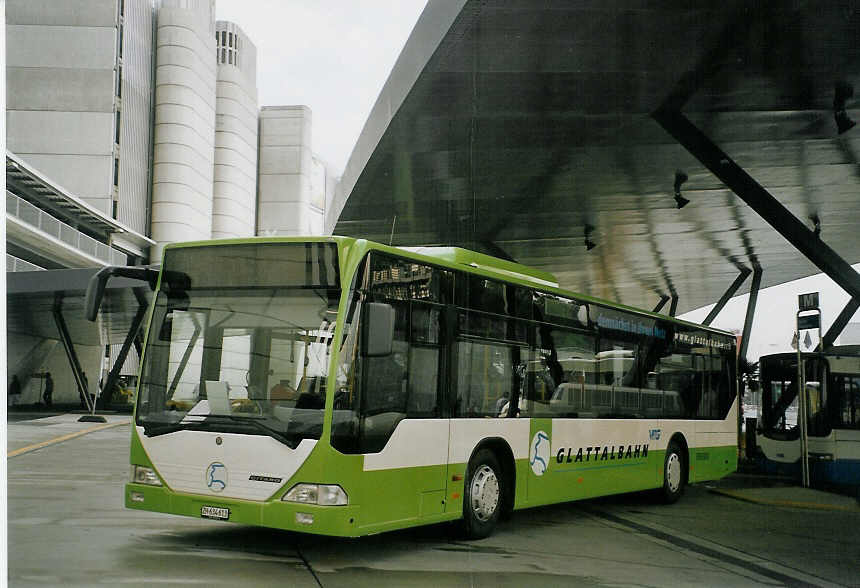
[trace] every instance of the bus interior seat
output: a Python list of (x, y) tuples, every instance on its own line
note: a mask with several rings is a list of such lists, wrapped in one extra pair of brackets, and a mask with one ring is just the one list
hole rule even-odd
[(296, 409), (320, 409), (324, 408), (324, 399), (320, 396), (316, 394), (306, 392), (301, 394), (296, 401), (295, 406)]

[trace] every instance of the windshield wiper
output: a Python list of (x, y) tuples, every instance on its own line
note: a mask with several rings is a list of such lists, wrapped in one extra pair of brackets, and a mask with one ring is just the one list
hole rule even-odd
[(268, 435), (294, 449), (298, 444), (293, 442), (282, 432), (265, 424), (258, 419), (251, 417), (244, 417), (231, 415), (217, 414), (211, 414), (206, 416), (204, 423), (210, 421), (210, 419), (223, 419), (235, 423), (239, 423), (243, 425), (249, 425), (259, 430), (264, 432)]
[(297, 440), (292, 440), (282, 432), (254, 418), (219, 414), (212, 414), (208, 415), (199, 415), (201, 420), (184, 420), (179, 422), (166, 424), (156, 424), (144, 423), (144, 432), (147, 437), (153, 437), (185, 430), (205, 430), (216, 431), (220, 430), (215, 426), (218, 421), (226, 421), (232, 424), (254, 428), (261, 431), (293, 449), (298, 445)]
[(180, 422), (166, 424), (150, 423), (143, 422), (144, 432), (147, 437), (153, 437), (188, 429), (192, 430), (203, 428), (200, 426), (205, 424), (204, 421), (190, 421)]

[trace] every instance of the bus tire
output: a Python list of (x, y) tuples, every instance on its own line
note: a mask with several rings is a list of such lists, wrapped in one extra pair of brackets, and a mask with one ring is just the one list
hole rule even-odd
[(462, 528), (467, 539), (480, 539), (489, 536), (493, 531), (499, 519), (503, 506), (504, 481), (502, 477), (502, 469), (496, 455), (488, 449), (481, 449), (473, 457), (469, 463), (464, 491), (463, 520)]
[(674, 440), (669, 442), (665, 455), (663, 471), (663, 484), (661, 492), (662, 501), (667, 504), (676, 503), (683, 493), (686, 481), (686, 464), (683, 452), (679, 444)]

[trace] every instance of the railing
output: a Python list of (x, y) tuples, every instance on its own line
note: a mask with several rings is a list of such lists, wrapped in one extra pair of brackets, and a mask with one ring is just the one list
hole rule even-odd
[(6, 254), (6, 272), (13, 272), (38, 271), (44, 271), (44, 268), (38, 266), (8, 254)]
[[(126, 254), (113, 248), (86, 235), (74, 228), (60, 221), (51, 215), (12, 193), (6, 190), (6, 213), (76, 249), (111, 265), (125, 265), (127, 260)], [(7, 257), (7, 270), (8, 272), (9, 261)]]

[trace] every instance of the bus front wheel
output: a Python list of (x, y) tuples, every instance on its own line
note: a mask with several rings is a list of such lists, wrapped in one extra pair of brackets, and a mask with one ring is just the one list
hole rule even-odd
[(497, 524), (502, 508), (502, 495), (504, 487), (504, 481), (502, 477), (502, 470), (496, 455), (488, 449), (481, 449), (473, 457), (468, 466), (466, 483), (464, 490), (464, 508), (463, 529), (467, 538), (478, 539), (489, 536)]
[(667, 504), (675, 503), (683, 493), (686, 480), (686, 466), (684, 456), (679, 444), (672, 439), (667, 447), (664, 462), (664, 466), (663, 470), (664, 476), (663, 487), (661, 492), (663, 501)]

